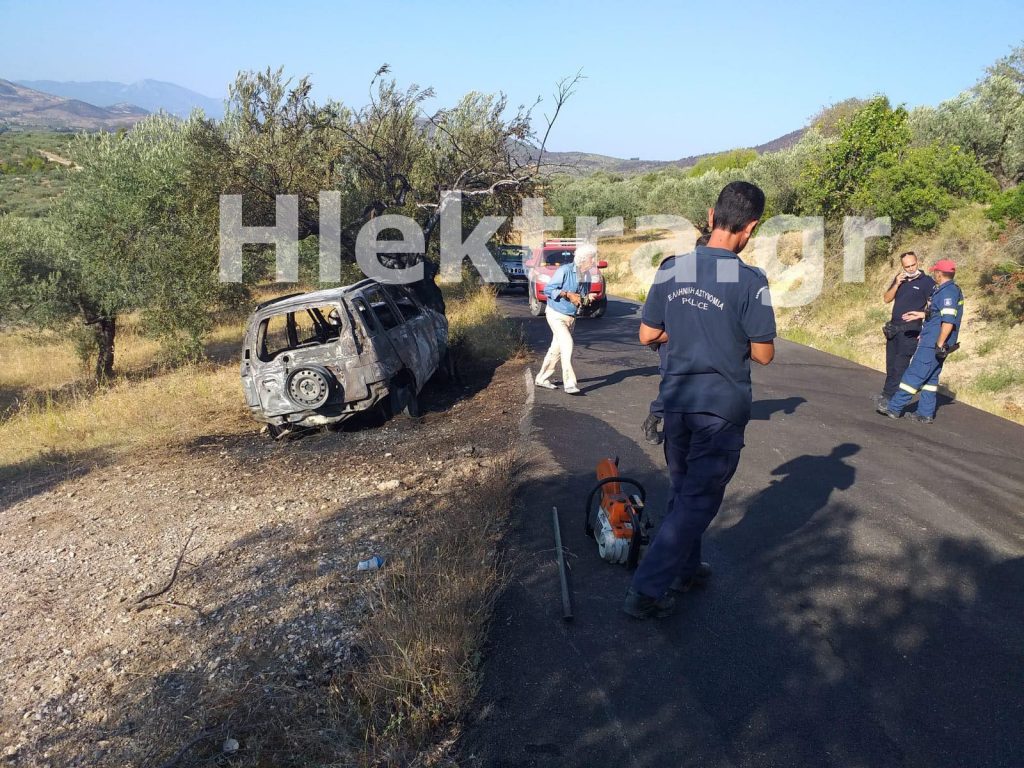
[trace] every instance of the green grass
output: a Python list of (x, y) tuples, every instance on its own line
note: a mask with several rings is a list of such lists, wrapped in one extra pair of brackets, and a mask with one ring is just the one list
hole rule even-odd
[(981, 392), (995, 393), (1003, 391), (1019, 383), (1024, 383), (1024, 371), (1011, 368), (1003, 368), (996, 371), (979, 375), (973, 383), (973, 387)]
[(992, 337), (987, 339), (977, 346), (976, 353), (977, 351), (978, 356), (984, 356), (995, 350), (999, 347), (999, 339), (995, 337)]
[(46, 214), (54, 202), (64, 191), (69, 170), (60, 165), (46, 161), (37, 153), (40, 149), (66, 157), (72, 136), (66, 133), (22, 132), (8, 131), (0, 134), (0, 214), (7, 213), (27, 217), (40, 217)]

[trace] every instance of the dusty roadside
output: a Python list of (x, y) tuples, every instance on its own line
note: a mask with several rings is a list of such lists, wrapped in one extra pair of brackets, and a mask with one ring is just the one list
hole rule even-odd
[[(488, 483), (501, 483), (526, 396), (520, 364), (511, 362), (475, 376), (465, 391), (431, 390), (425, 398), (426, 415), (417, 421), (398, 419), (375, 429), (321, 434), (277, 444), (251, 433), (214, 435), (44, 481), (11, 479), (0, 491), (0, 680), (0, 738), (10, 765), (191, 765), (223, 754), (234, 765), (356, 762), (365, 746), (352, 728), (381, 717), (351, 704), (360, 695), (348, 686), (368, 663), (366, 634), (380, 605), (381, 586), (413, 552), (422, 561), (421, 538)], [(357, 572), (356, 563), (377, 553), (387, 560), (380, 572)], [(165, 588), (187, 541), (176, 577), (165, 592), (138, 603), (139, 597)]]

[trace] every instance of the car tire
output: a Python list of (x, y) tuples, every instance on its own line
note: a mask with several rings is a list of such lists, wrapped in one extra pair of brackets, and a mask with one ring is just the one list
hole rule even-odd
[(530, 314), (535, 317), (539, 317), (545, 315), (546, 303), (541, 301), (536, 298), (535, 284), (531, 282), (528, 287), (528, 298)]
[(401, 376), (393, 380), (389, 387), (388, 410), (389, 416), (393, 417), (399, 414), (403, 414), (411, 418), (417, 418), (422, 414), (415, 385), (411, 377)]
[(285, 383), (285, 394), (292, 403), (305, 410), (314, 410), (324, 405), (329, 399), (335, 388), (336, 382), (330, 372), (319, 366), (305, 366), (296, 369), (289, 374)]

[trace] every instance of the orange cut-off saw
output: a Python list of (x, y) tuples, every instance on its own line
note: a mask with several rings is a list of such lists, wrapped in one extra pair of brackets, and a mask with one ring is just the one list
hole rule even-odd
[[(601, 459), (596, 466), (597, 483), (588, 496), (586, 504), (585, 533), (596, 541), (600, 557), (611, 563), (624, 564), (631, 569), (635, 568), (649, 545), (651, 523), (644, 517), (645, 489), (638, 481), (619, 475), (618, 457)], [(628, 494), (624, 487), (636, 491)]]

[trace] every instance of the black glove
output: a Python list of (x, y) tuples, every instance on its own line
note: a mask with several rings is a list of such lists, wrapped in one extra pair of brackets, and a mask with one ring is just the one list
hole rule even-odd
[(944, 346), (936, 346), (935, 353), (936, 360), (941, 363), (945, 361), (950, 351)]

